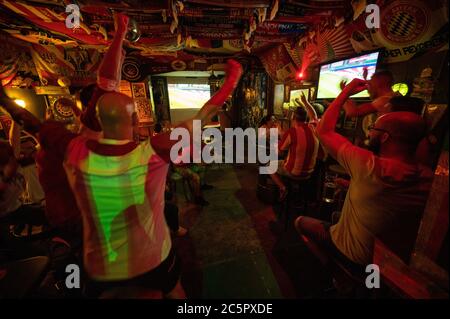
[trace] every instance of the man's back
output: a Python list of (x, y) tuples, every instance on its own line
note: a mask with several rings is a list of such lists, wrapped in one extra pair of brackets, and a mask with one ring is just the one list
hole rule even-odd
[(109, 280), (131, 278), (149, 271), (157, 266), (168, 256), (171, 246), (170, 235), (164, 217), (164, 188), (168, 165), (154, 151), (149, 141), (139, 144), (133, 142), (102, 139), (98, 142), (79, 137), (72, 140), (66, 152), (65, 168), (72, 188), (83, 216), (84, 232), (84, 263), (91, 278), (98, 280)]
[(314, 133), (311, 125), (305, 124), (298, 124), (289, 129), (284, 135), (279, 145), (279, 150), (288, 150), (288, 154), (285, 163), (285, 168), (290, 174), (295, 175), (310, 174), (314, 169), (319, 147), (319, 143), (318, 139)]
[(431, 183), (432, 174), (430, 170), (418, 164), (408, 164), (397, 160), (379, 157), (368, 151), (348, 144), (338, 152), (338, 160), (351, 176), (351, 181), (350, 185), (339, 222), (330, 229), (333, 242), (348, 258), (357, 263), (365, 265), (371, 262), (375, 237), (389, 241), (400, 250), (409, 250), (413, 244), (424, 208)]

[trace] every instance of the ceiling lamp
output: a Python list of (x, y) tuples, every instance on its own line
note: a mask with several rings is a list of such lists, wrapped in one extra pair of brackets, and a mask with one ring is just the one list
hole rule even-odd
[(128, 32), (126, 36), (126, 39), (131, 42), (137, 42), (139, 39), (141, 35), (141, 33), (139, 27), (139, 26), (136, 20), (132, 18), (129, 19), (128, 28)]
[(24, 100), (20, 99), (15, 99), (14, 102), (21, 107), (24, 108), (26, 107), (26, 104)]

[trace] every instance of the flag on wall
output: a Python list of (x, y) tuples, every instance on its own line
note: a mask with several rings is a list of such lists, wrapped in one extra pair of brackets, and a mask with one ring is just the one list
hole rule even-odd
[(11, 38), (8, 34), (0, 32), (0, 78), (3, 86), (12, 86), (16, 87), (29, 88), (33, 86), (39, 85), (39, 79), (33, 62), (30, 55), (28, 46), (22, 42)]
[(62, 78), (66, 78), (70, 79), (71, 84), (75, 86), (84, 86), (92, 83), (96, 81), (96, 73), (101, 61), (101, 56), (98, 50), (93, 49), (71, 48), (66, 48), (55, 46), (47, 46), (32, 44), (31, 54), (41, 81), (45, 85), (58, 85), (58, 79)]
[(285, 46), (281, 44), (272, 48), (261, 52), (258, 56), (266, 71), (274, 82), (283, 82), (295, 79), (295, 75), (297, 68), (293, 60), (289, 54)]

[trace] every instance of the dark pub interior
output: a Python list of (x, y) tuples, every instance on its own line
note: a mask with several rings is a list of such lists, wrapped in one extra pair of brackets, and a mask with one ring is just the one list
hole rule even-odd
[[(0, 0), (0, 299), (173, 299), (188, 300), (369, 299), (448, 299), (448, 174), (449, 170), (448, 83), (448, 0), (439, 0), (102, 0)], [(270, 305), (236, 305), (226, 308), (229, 313), (270, 312)], [(177, 313), (201, 313), (185, 304)]]

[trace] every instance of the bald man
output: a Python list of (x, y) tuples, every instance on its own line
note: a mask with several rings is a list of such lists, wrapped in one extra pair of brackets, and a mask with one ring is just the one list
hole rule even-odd
[[(139, 287), (159, 291), (168, 298), (181, 298), (185, 295), (179, 281), (180, 265), (172, 248), (170, 233), (164, 217), (164, 197), (166, 178), (170, 160), (171, 146), (178, 142), (170, 140), (170, 132), (159, 134), (149, 140), (138, 143), (135, 138), (138, 133), (138, 121), (133, 100), (124, 94), (116, 93), (104, 93), (97, 102), (97, 113), (103, 133), (103, 139), (95, 140), (71, 133), (62, 127), (42, 127), (40, 133), (52, 146), (54, 152), (64, 159), (64, 164), (69, 182), (74, 194), (83, 219), (83, 245), (85, 269), (96, 290), (100, 292), (118, 287)], [(242, 73), (242, 67), (235, 61), (229, 60), (226, 80), (220, 89), (202, 108), (194, 118), (180, 125), (192, 132), (193, 120), (207, 121), (218, 112), (228, 95), (232, 93), (238, 82)]]
[(370, 129), (368, 150), (354, 146), (346, 138), (335, 132), (335, 128), (342, 106), (349, 97), (365, 89), (365, 85), (358, 81), (352, 81), (328, 108), (322, 118), (317, 130), (321, 142), (330, 155), (340, 163), (351, 177), (350, 184), (339, 221), (336, 225), (332, 226), (325, 222), (306, 217), (299, 217), (296, 221), (296, 227), (300, 234), (311, 239), (309, 243), (315, 252), (326, 262), (328, 253), (331, 253), (348, 264), (356, 267), (371, 264), (375, 238), (382, 240), (396, 253), (403, 258), (407, 258), (411, 252), (417, 235), (418, 228), (431, 184), (432, 174), (430, 170), (416, 161), (415, 152), (418, 144), (425, 134), (425, 123), (420, 116), (411, 112), (393, 112), (381, 116)]

